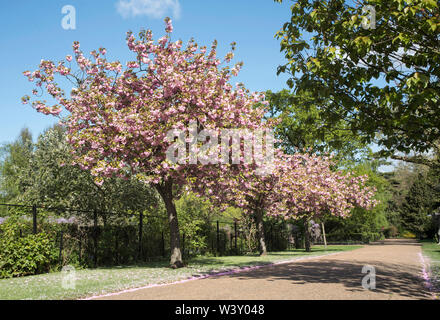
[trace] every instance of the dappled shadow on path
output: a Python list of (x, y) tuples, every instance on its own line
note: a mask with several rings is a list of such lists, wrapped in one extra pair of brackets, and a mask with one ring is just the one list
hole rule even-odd
[(367, 290), (362, 287), (362, 279), (366, 274), (361, 273), (363, 266), (370, 265), (375, 267), (376, 275), (376, 288), (374, 292), (386, 294), (394, 294), (415, 299), (429, 299), (429, 295), (423, 287), (419, 269), (413, 266), (404, 266), (397, 264), (384, 263), (379, 261), (342, 261), (330, 260), (308, 261), (297, 262), (263, 268), (262, 269), (230, 275), (230, 277), (241, 280), (258, 279), (269, 281), (286, 280), (290, 281), (294, 284), (308, 284), (312, 283), (327, 284), (339, 284), (344, 286), (348, 290), (354, 292)]

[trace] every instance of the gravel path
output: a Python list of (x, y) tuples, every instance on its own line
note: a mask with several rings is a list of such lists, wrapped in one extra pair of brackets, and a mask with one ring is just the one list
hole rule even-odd
[[(299, 299), (303, 300), (320, 299), (328, 300), (353, 299), (359, 300), (380, 299), (432, 299), (430, 293), (425, 289), (423, 280), (421, 276), (422, 268), (420, 257), (421, 245), (412, 240), (388, 240), (380, 244), (370, 245), (360, 249), (332, 255), (301, 260), (223, 276), (219, 276), (163, 286), (148, 288), (102, 297), (98, 299), (115, 299), (206, 300), (214, 299), (223, 300), (242, 300)], [(362, 280), (366, 274), (362, 273), (362, 268), (366, 265), (374, 266), (376, 274), (376, 288), (373, 290), (363, 289)]]

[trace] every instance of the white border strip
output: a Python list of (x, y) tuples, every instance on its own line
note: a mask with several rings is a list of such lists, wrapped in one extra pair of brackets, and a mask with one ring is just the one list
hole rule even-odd
[(422, 265), (422, 279), (423, 277), (425, 287), (428, 289), (434, 300), (439, 299), (439, 298), (433, 291), (433, 286), (427, 269), (427, 265), (425, 261), (425, 259), (422, 253), (420, 251), (419, 253), (419, 258)]

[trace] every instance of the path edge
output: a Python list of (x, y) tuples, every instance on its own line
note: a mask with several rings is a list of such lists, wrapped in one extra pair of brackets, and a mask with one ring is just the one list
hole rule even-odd
[(419, 257), (422, 267), (421, 276), (424, 281), (424, 285), (431, 295), (433, 300), (438, 300), (440, 299), (438, 295), (433, 290), (433, 285), (431, 280), (430, 271), (430, 265), (429, 258), (425, 256), (424, 256), (422, 252), (419, 252)]

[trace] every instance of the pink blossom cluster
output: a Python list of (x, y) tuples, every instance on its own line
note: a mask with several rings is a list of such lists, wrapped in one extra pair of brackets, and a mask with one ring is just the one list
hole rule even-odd
[[(227, 163), (211, 164), (172, 162), (167, 159), (166, 152), (173, 142), (167, 140), (167, 133), (171, 130), (185, 130), (191, 122), (196, 122), (198, 130), (241, 129), (252, 131), (270, 128), (273, 123), (263, 121), (267, 103), (262, 93), (249, 91), (241, 84), (232, 87), (230, 80), (239, 73), (242, 63), (221, 67), (222, 61), (216, 55), (218, 42), (214, 41), (210, 48), (200, 47), (192, 39), (184, 48), (181, 40), (171, 42), (172, 20), (166, 19), (166, 34), (155, 42), (151, 30), (141, 31), (138, 39), (129, 31), (126, 38), (128, 48), (134, 53), (135, 59), (126, 63), (126, 68), (120, 61), (108, 62), (105, 48), (90, 52), (90, 59), (83, 54), (77, 41), (73, 43), (74, 56), (67, 55), (65, 60), (56, 64), (52, 61), (42, 60), (37, 71), (24, 71), (25, 76), (58, 102), (50, 107), (45, 101), (36, 100), (31, 103), (34, 109), (45, 114), (59, 115), (64, 108), (69, 113), (64, 122), (68, 129), (68, 140), (74, 151), (74, 163), (91, 172), (97, 184), (102, 184), (105, 177), (113, 176), (126, 177), (133, 176), (152, 185), (158, 185), (168, 181), (174, 184), (187, 185), (199, 194), (207, 195), (220, 206), (231, 205), (243, 208), (248, 213), (263, 209), (267, 214), (286, 218), (311, 217), (328, 214), (346, 217), (355, 206), (370, 208), (375, 205), (374, 189), (366, 186), (366, 177), (359, 177), (332, 170), (332, 159), (305, 154), (287, 155), (278, 149), (272, 163), (258, 162), (271, 167), (267, 175), (257, 174), (260, 165), (253, 163), (231, 164)], [(55, 76), (61, 76), (76, 84), (68, 97), (55, 81)], [(233, 58), (234, 42), (223, 62), (230, 63)], [(73, 73), (71, 65), (74, 60), (80, 69)], [(26, 96), (21, 99), (26, 103), (30, 102), (30, 97)]]
[[(24, 72), (30, 81), (37, 80), (37, 84), (59, 102), (56, 106), (48, 106), (45, 101), (34, 101), (31, 105), (40, 113), (58, 115), (64, 107), (69, 113), (64, 122), (68, 128), (68, 139), (74, 150), (75, 164), (91, 172), (96, 178), (96, 183), (102, 183), (104, 177), (116, 175), (122, 177), (133, 175), (149, 183), (158, 184), (169, 179), (185, 185), (189, 172), (196, 176), (208, 173), (214, 169), (207, 166), (180, 164), (167, 161), (165, 152), (172, 142), (166, 140), (167, 131), (174, 129), (183, 130), (190, 121), (197, 121), (199, 126), (207, 129), (228, 128), (243, 128), (252, 130), (260, 127), (267, 103), (262, 93), (248, 91), (240, 83), (234, 87), (228, 82), (239, 69), (239, 63), (231, 69), (228, 65), (220, 68), (221, 60), (216, 56), (217, 42), (213, 43), (210, 49), (199, 47), (192, 39), (184, 49), (181, 41), (171, 42), (170, 35), (173, 30), (171, 19), (166, 19), (166, 35), (155, 42), (151, 30), (142, 31), (137, 39), (131, 32), (127, 33), (127, 46), (135, 54), (135, 59), (126, 63), (124, 70), (120, 61), (110, 62), (105, 58), (106, 50), (102, 48), (91, 52), (91, 58), (85, 57), (78, 42), (73, 43), (74, 58), (69, 56), (57, 65), (50, 61), (42, 61), (37, 72)], [(76, 86), (68, 97), (54, 81), (55, 75), (62, 76), (74, 82)], [(70, 65), (73, 58), (80, 69), (76, 72), (71, 72)], [(230, 61), (233, 56), (232, 51), (227, 54), (224, 62)], [(26, 103), (31, 99), (25, 96), (22, 101)]]
[(353, 208), (358, 207), (369, 209), (373, 208), (378, 202), (374, 198), (375, 188), (367, 186), (367, 176), (355, 176), (349, 172), (336, 171), (331, 168), (335, 165), (329, 157), (321, 157), (303, 153), (298, 153), (294, 155), (287, 155), (277, 149), (271, 174), (261, 176), (255, 173), (255, 168), (242, 165), (229, 165), (209, 176), (203, 177), (200, 183), (194, 185), (193, 190), (210, 198), (217, 207), (224, 208), (230, 205), (242, 208), (245, 213), (251, 214), (258, 210), (263, 210), (267, 215), (279, 217), (286, 219), (318, 218), (324, 215), (330, 215), (342, 217), (348, 217)]
[(350, 172), (346, 173), (332, 169), (335, 165), (330, 157), (324, 157), (307, 154), (297, 154), (287, 157), (289, 170), (283, 174), (279, 183), (275, 188), (276, 192), (284, 194), (281, 204), (269, 213), (276, 215), (282, 215), (287, 218), (291, 217), (296, 218), (308, 217), (315, 218), (326, 214), (334, 216), (344, 217), (348, 217), (352, 209), (356, 207), (371, 209), (378, 203), (374, 198), (375, 188), (367, 185), (368, 177), (363, 175), (359, 176), (355, 176)]

